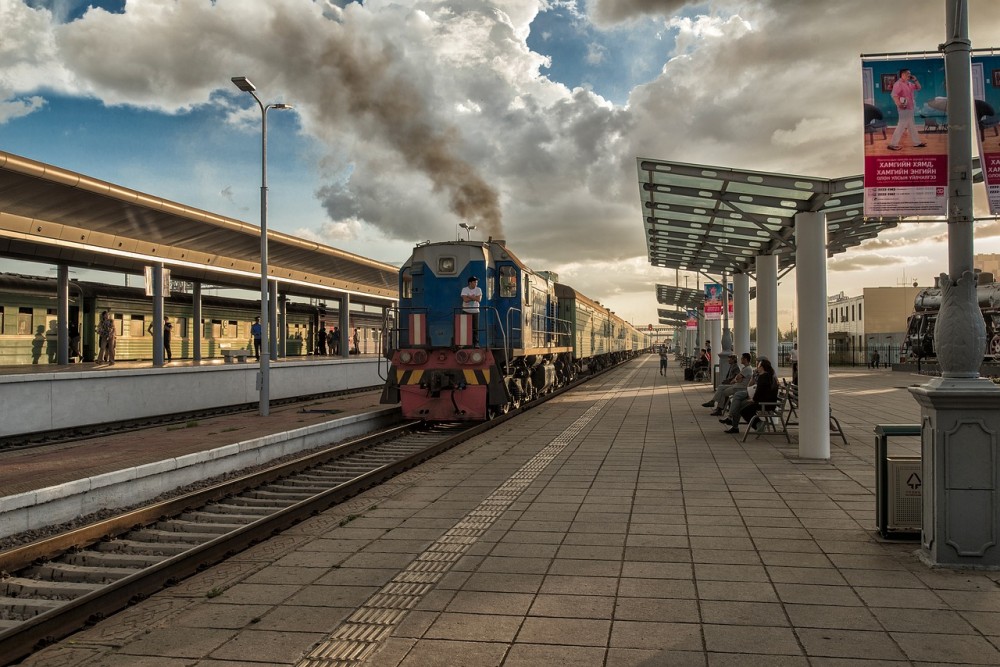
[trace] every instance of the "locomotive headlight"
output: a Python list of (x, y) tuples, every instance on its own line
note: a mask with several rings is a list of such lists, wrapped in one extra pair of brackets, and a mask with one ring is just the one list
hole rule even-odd
[(427, 360), (427, 353), (422, 350), (416, 350), (413, 354), (413, 363), (420, 365), (420, 364), (424, 364)]
[(470, 359), (471, 363), (479, 364), (483, 362), (485, 357), (482, 351), (478, 350), (474, 350), (470, 355)]
[(409, 363), (412, 359), (412, 354), (408, 351), (404, 350), (399, 353), (399, 361), (405, 364)]
[(439, 257), (439, 263), (438, 267), (440, 273), (446, 273), (450, 274), (455, 272), (455, 259), (452, 257)]

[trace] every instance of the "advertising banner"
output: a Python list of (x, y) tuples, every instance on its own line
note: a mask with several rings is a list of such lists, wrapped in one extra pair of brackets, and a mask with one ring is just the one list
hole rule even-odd
[(972, 56), (972, 83), (975, 123), (979, 145), (979, 151), (986, 187), (990, 214), (1000, 216), (1000, 55)]
[(941, 55), (926, 58), (886, 59), (864, 59), (862, 63), (864, 130), (864, 214), (869, 217), (888, 216), (945, 216), (947, 211), (947, 126), (944, 60)]
[(697, 310), (688, 309), (687, 312), (686, 326), (686, 330), (698, 330), (698, 314)]
[(722, 288), (721, 284), (715, 283), (706, 283), (704, 286), (705, 304), (704, 309), (706, 320), (722, 320)]

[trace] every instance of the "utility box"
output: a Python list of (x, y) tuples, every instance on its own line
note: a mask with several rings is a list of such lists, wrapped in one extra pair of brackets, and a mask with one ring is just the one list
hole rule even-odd
[(898, 532), (920, 532), (922, 525), (922, 513), (921, 498), (922, 482), (921, 457), (887, 457), (888, 487), (886, 530)]

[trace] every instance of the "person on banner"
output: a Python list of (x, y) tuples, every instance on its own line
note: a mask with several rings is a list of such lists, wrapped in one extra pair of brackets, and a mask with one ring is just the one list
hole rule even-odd
[(909, 69), (900, 69), (899, 77), (894, 84), (891, 93), (891, 97), (897, 108), (899, 120), (887, 147), (889, 150), (898, 151), (903, 149), (900, 145), (904, 132), (909, 132), (909, 138), (915, 148), (920, 148), (926, 146), (919, 134), (915, 122), (916, 98), (916, 92), (922, 90), (919, 82)]

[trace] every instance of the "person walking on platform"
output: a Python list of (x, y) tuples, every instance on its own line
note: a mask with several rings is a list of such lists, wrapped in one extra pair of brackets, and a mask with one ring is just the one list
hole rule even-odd
[(251, 327), (250, 333), (252, 338), (255, 357), (258, 362), (260, 359), (260, 353), (262, 337), (262, 329), (259, 315), (255, 320)]
[[(169, 320), (169, 316), (164, 316), (163, 331), (163, 344), (165, 359), (168, 362), (172, 360), (171, 342), (173, 325)], [(154, 323), (151, 322), (147, 330), (151, 335), (153, 332)]]
[(359, 328), (355, 327), (352, 340), (353, 344), (353, 354), (360, 354), (360, 346), (359, 348), (360, 339)]
[(339, 326), (335, 326), (329, 334), (329, 348), (332, 356), (340, 356), (340, 333)]
[(660, 360), (660, 366), (659, 373), (661, 376), (665, 375), (666, 370), (668, 366), (668, 361), (667, 350), (665, 346), (662, 346), (659, 354)]

